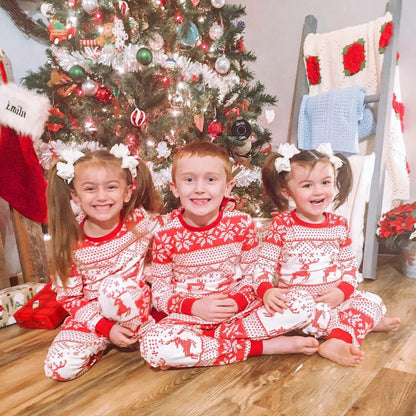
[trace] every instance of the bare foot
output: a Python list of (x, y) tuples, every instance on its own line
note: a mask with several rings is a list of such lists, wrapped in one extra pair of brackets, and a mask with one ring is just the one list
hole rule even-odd
[(263, 355), (280, 354), (284, 354), (301, 353), (307, 355), (311, 355), (317, 351), (319, 346), (319, 342), (314, 337), (296, 336), (286, 336), (282, 335), (263, 341)]
[(397, 317), (383, 317), (375, 327), (372, 331), (384, 332), (397, 331), (401, 323), (401, 319)]
[(327, 340), (320, 345), (318, 349), (318, 354), (338, 364), (346, 366), (357, 366), (364, 360), (365, 353), (356, 346), (339, 339), (332, 338)]

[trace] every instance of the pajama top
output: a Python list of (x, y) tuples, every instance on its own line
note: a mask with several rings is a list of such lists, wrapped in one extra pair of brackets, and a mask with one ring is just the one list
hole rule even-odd
[[(122, 220), (117, 227), (106, 236), (95, 238), (85, 236), (84, 240), (74, 249), (74, 263), (65, 289), (60, 280), (54, 286), (57, 293), (57, 299), (69, 313), (74, 320), (85, 326), (91, 331), (95, 331), (107, 337), (114, 322), (102, 316), (98, 298), (99, 288), (106, 278), (112, 276), (119, 276), (123, 278), (133, 277), (136, 281), (143, 280), (143, 286), (147, 285), (143, 279), (143, 273), (145, 257), (155, 229), (158, 227), (159, 223), (156, 216), (152, 216), (142, 208), (136, 208), (132, 214), (130, 221), (134, 228), (129, 229)], [(86, 217), (82, 214), (78, 218), (81, 227)], [(149, 314), (149, 311), (143, 311), (144, 314)], [(150, 292), (146, 289), (149, 297)]]
[(220, 293), (226, 293), (237, 302), (239, 312), (244, 310), (255, 298), (252, 283), (253, 268), (258, 257), (258, 239), (253, 221), (249, 215), (237, 211), (227, 212), (220, 210), (219, 215), (214, 222), (204, 227), (193, 227), (185, 223), (181, 212), (174, 214), (172, 219), (155, 234), (152, 253), (152, 284), (153, 304), (155, 308), (168, 314), (177, 312), (191, 315), (192, 304), (198, 299), (211, 294)]
[(262, 299), (266, 290), (274, 286), (273, 280), (276, 274), (278, 278), (278, 287), (285, 288), (295, 287), (305, 289), (314, 296), (331, 287), (337, 287), (345, 293), (345, 300), (349, 298), (357, 286), (358, 280), (358, 273), (355, 256), (351, 244), (351, 240), (346, 218), (327, 212), (324, 223), (308, 223), (300, 219), (294, 211), (277, 214), (274, 218), (271, 227), (264, 240), (255, 272), (256, 291)]

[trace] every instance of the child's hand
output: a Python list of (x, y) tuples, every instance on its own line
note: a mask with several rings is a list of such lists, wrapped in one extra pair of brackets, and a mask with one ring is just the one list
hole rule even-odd
[(134, 334), (130, 329), (117, 324), (115, 324), (111, 329), (109, 334), (109, 338), (112, 343), (119, 347), (124, 348), (131, 346), (137, 342), (137, 338)]
[(191, 311), (192, 314), (201, 318), (205, 320), (219, 323), (231, 318), (238, 312), (238, 307), (234, 299), (229, 298), (227, 294), (213, 294), (197, 300), (193, 303)]
[(287, 309), (287, 305), (288, 299), (286, 296), (289, 290), (288, 289), (272, 288), (264, 292), (263, 301), (264, 305), (267, 312), (273, 315), (275, 312), (282, 313), (284, 309)]
[(334, 287), (335, 288), (330, 288), (323, 292), (318, 295), (315, 299), (316, 303), (321, 302), (328, 304), (331, 307), (333, 308), (338, 306), (343, 302), (345, 298), (345, 294), (344, 293), (341, 289)]

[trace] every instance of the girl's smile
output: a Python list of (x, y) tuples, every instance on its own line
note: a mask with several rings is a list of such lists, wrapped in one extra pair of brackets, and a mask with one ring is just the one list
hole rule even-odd
[(296, 162), (291, 164), (291, 170), (288, 177), (286, 188), (282, 188), (282, 194), (288, 199), (292, 199), (296, 206), (296, 212), (299, 217), (306, 222), (317, 223), (323, 222), (326, 219), (324, 213), (332, 201), (335, 193), (335, 174), (333, 165), (330, 162), (318, 161), (313, 168)]

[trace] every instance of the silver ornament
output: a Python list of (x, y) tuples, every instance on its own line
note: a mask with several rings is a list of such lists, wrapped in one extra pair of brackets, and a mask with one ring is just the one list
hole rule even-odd
[(149, 41), (149, 47), (153, 50), (157, 51), (161, 49), (163, 47), (164, 43), (163, 37), (158, 33), (154, 33)]
[(222, 56), (217, 59), (215, 63), (215, 68), (217, 72), (221, 74), (225, 74), (229, 71), (230, 67), (230, 61), (224, 56)]
[(235, 146), (233, 149), (235, 154), (243, 156), (245, 155), (251, 150), (252, 146), (252, 144), (250, 140), (248, 139), (246, 139), (241, 146)]
[(81, 88), (85, 95), (89, 96), (93, 96), (97, 93), (98, 89), (98, 84), (89, 78), (88, 78), (82, 83)]
[(218, 8), (222, 8), (225, 4), (225, 0), (211, 0), (211, 3), (213, 7)]
[(209, 31), (209, 36), (212, 40), (216, 40), (220, 39), (223, 35), (224, 34), (224, 30), (222, 26), (217, 23), (214, 23), (211, 27)]
[(82, 6), (85, 11), (90, 14), (92, 14), (98, 7), (98, 1), (96, 0), (82, 0)]
[(181, 93), (178, 93), (174, 94), (171, 100), (171, 104), (174, 109), (179, 109), (182, 107), (183, 107), (185, 101), (183, 95), (179, 94)]

